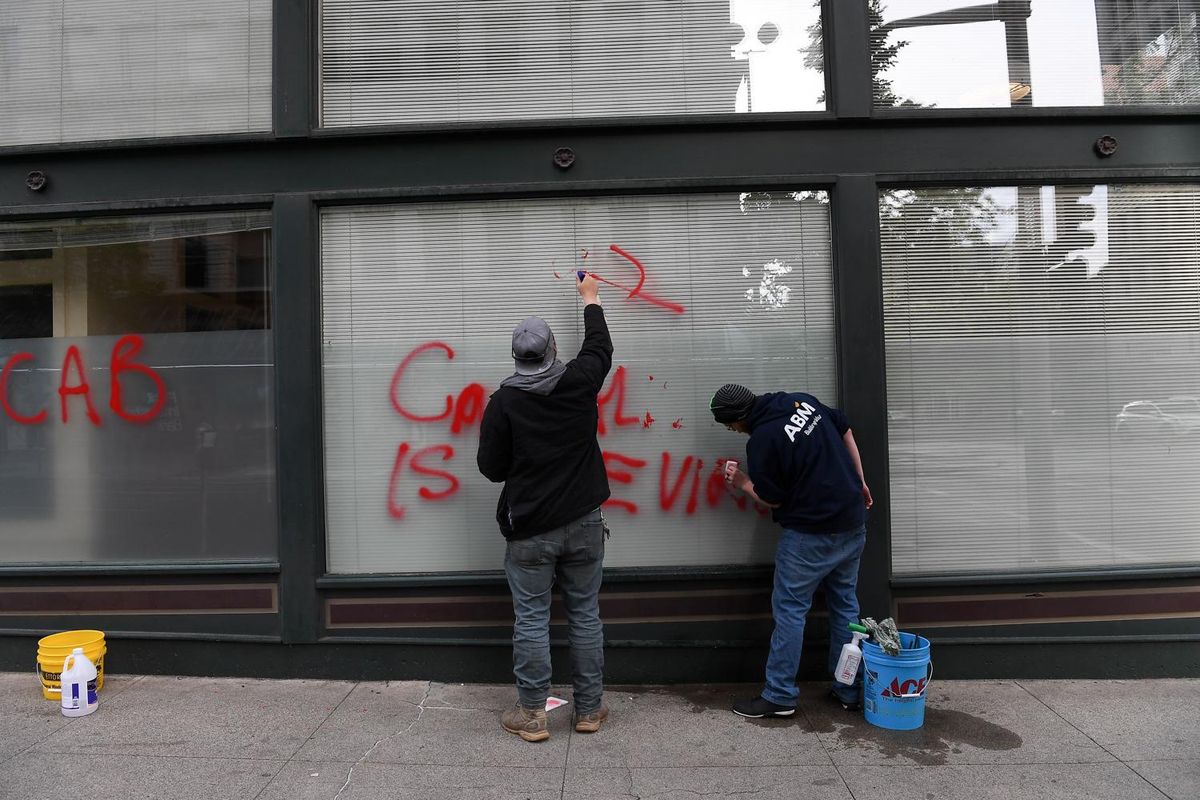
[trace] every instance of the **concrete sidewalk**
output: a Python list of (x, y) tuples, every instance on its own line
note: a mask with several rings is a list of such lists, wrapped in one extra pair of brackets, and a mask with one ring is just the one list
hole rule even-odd
[(925, 729), (906, 733), (878, 730), (824, 699), (825, 686), (803, 686), (802, 715), (787, 721), (752, 721), (734, 716), (728, 709), (731, 699), (758, 690), (749, 686), (611, 687), (605, 697), (614, 715), (598, 735), (573, 734), (569, 706), (551, 712), (551, 740), (532, 745), (500, 730), (497, 714), (515, 699), (512, 687), (418, 682), (373, 683), (110, 676), (96, 714), (72, 721), (61, 716), (55, 703), (42, 700), (33, 674), (0, 674), (0, 798), (19, 800), (74, 798), (195, 798), (199, 800), (364, 800), (368, 798), (517, 798), (521, 800), (733, 797), (839, 800), (1023, 800), (1030, 798), (1097, 800), (1194, 800), (1200, 796), (1200, 680), (1086, 681), (939, 681), (931, 688)]

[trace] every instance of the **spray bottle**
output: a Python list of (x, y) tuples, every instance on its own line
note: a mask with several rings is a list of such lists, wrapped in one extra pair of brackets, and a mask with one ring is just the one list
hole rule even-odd
[(851, 622), (848, 627), (852, 632), (852, 641), (843, 645), (835, 673), (835, 679), (839, 682), (846, 685), (853, 685), (862, 659), (862, 651), (859, 645), (859, 641), (869, 636), (867, 629), (860, 625)]

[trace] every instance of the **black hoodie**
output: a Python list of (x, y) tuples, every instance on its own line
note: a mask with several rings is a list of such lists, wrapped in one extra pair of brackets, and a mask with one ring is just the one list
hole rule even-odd
[(853, 530), (865, 522), (866, 513), (861, 480), (842, 437), (851, 428), (843, 412), (824, 405), (812, 395), (801, 393), (773, 393), (759, 396), (746, 420), (751, 431), (747, 452), (747, 472), (753, 482), (755, 493), (766, 502), (780, 505), (773, 512), (773, 519), (783, 527), (803, 533), (829, 534)]
[(505, 483), (497, 508), (497, 519), (503, 535), (509, 539), (524, 539), (565, 525), (600, 507), (611, 495), (597, 433), (598, 414), (597, 397), (611, 367), (613, 348), (601, 305), (591, 304), (584, 307), (584, 339), (577, 357), (566, 364), (563, 374), (548, 394), (512, 386), (503, 386), (492, 394), (483, 416), (477, 462), (480, 472), (491, 481)]

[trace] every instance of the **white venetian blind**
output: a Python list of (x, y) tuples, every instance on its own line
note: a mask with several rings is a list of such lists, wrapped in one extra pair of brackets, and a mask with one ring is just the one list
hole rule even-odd
[(271, 124), (271, 0), (247, 0), (0, 0), (0, 146), (270, 130)]
[(789, 0), (403, 0), (321, 0), (320, 68), (322, 124), (327, 127), (396, 123), (436, 123), (490, 120), (818, 110), (824, 108), (819, 4)]
[(899, 574), (970, 573), (1188, 563), (1200, 562), (1200, 254), (1200, 187), (1193, 185), (1104, 185), (1012, 188), (897, 190), (882, 195), (882, 226), (894, 572)]
[(501, 568), (504, 544), (493, 516), (500, 488), (477, 473), (478, 417), (487, 395), (512, 371), (511, 330), (519, 320), (536, 313), (550, 322), (563, 360), (575, 357), (582, 340), (582, 311), (573, 274), (581, 266), (624, 288), (605, 285), (601, 294), (616, 350), (602, 411), (614, 502), (605, 509), (613, 531), (606, 563), (611, 566), (765, 563), (771, 560), (776, 532), (753, 508), (739, 509), (723, 491), (708, 494), (720, 458), (744, 459), (745, 438), (714, 424), (706, 405), (710, 396), (723, 382), (742, 382), (760, 391), (807, 390), (834, 404), (835, 371), (828, 204), (821, 193), (725, 194), (712, 195), (426, 203), (326, 210), (322, 216), (322, 308), (327, 529), (330, 570), (338, 573), (457, 571)]

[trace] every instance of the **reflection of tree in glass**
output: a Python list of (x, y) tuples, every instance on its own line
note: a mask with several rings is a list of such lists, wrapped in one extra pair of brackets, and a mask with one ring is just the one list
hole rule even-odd
[[(895, 220), (914, 213), (929, 214), (928, 218), (916, 226), (899, 226), (899, 230), (916, 233), (928, 241), (939, 242), (955, 242), (956, 246), (969, 247), (985, 245), (996, 228), (1001, 208), (979, 188), (938, 189), (939, 202), (930, 206), (919, 202), (922, 192), (907, 190), (883, 190), (880, 200), (881, 221)], [(868, 0), (870, 48), (872, 63), (872, 88), (876, 106), (908, 108), (932, 107), (919, 104), (910, 99), (898, 97), (893, 90), (892, 81), (884, 76), (894, 66), (900, 52), (910, 42), (898, 39), (888, 42), (889, 32), (881, 32), (885, 7), (883, 0)], [(824, 66), (823, 29), (819, 20), (808, 28), (811, 43), (805, 55), (805, 67), (821, 72)], [(822, 202), (827, 202), (828, 195), (823, 194)], [(826, 101), (823, 93), (819, 101)]]
[[(894, 66), (900, 51), (910, 43), (905, 40), (888, 41), (889, 33), (883, 31), (883, 0), (868, 0), (870, 49), (872, 64), (872, 86), (876, 106), (897, 107), (923, 107), (910, 99), (902, 99), (894, 93), (891, 80), (883, 76)], [(805, 56), (805, 66), (818, 72), (824, 71), (823, 23), (819, 20), (808, 27), (810, 43)], [(825, 94), (821, 93), (819, 102), (825, 102)], [(815, 5), (819, 7), (822, 3), (818, 0)]]
[[(972, 187), (946, 187), (934, 189), (896, 189), (882, 192), (880, 199), (880, 218), (885, 227), (891, 222), (906, 222), (895, 227), (901, 238), (909, 248), (929, 247), (967, 250), (993, 246), (1001, 217), (1011, 212), (984, 189)], [(911, 219), (914, 214), (919, 215), (917, 219)]]
[(1136, 29), (1119, 31), (1127, 38), (1131, 38), (1135, 51), (1123, 58), (1122, 50), (1128, 51), (1129, 45), (1122, 47), (1120, 42), (1109, 45), (1114, 62), (1106, 63), (1102, 66), (1105, 104), (1128, 105), (1161, 104), (1190, 104), (1200, 102), (1200, 20), (1200, 15), (1193, 13), (1180, 16), (1176, 25), (1161, 31), (1156, 30), (1140, 31)]

